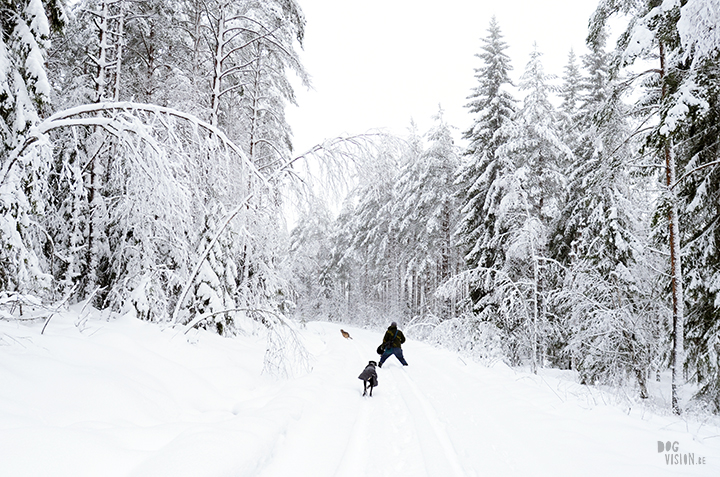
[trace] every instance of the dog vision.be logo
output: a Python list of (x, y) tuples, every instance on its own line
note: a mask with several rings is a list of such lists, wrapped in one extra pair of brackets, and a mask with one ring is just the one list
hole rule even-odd
[(665, 461), (667, 465), (702, 465), (706, 464), (706, 457), (702, 456), (698, 456), (694, 453), (682, 453), (678, 441), (669, 442), (671, 441), (662, 442), (664, 441), (658, 441), (657, 444), (658, 453), (664, 453)]

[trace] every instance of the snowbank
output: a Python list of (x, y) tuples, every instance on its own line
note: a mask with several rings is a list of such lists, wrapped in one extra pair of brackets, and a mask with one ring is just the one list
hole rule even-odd
[[(79, 320), (75, 313), (55, 316), (42, 336), (42, 323), (30, 326), (0, 321), (0, 476), (303, 476), (594, 475), (660, 476), (667, 475), (720, 475), (720, 428), (603, 403), (597, 392), (558, 377), (521, 374), (499, 364), (491, 368), (462, 360), (458, 355), (410, 340), (404, 347), (410, 367), (404, 368), (392, 357), (379, 372), (379, 385), (371, 399), (361, 397), (362, 383), (356, 378), (378, 345), (382, 333), (346, 327), (353, 339), (343, 339), (336, 324), (311, 323), (300, 333), (312, 357), (312, 372), (283, 381), (262, 374), (266, 338), (260, 333), (229, 339), (205, 332), (186, 334), (129, 318)], [(683, 463), (689, 457), (695, 465)]]

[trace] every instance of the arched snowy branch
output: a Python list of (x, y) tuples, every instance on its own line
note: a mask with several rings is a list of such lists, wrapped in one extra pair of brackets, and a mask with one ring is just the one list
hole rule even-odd
[[(95, 126), (102, 127), (116, 135), (121, 131), (126, 131), (138, 133), (145, 125), (141, 122), (137, 121), (138, 113), (149, 113), (156, 116), (170, 116), (184, 120), (198, 128), (204, 129), (219, 139), (242, 160), (252, 174), (269, 186), (264, 177), (247, 157), (243, 151), (220, 129), (190, 114), (171, 108), (150, 104), (130, 102), (102, 102), (91, 104), (87, 104), (71, 108), (55, 113), (43, 121), (34, 129), (34, 133), (26, 142), (35, 141), (39, 137), (55, 129), (74, 126)], [(108, 118), (99, 114), (99, 113), (112, 113)], [(89, 114), (94, 114), (94, 116), (82, 117)]]

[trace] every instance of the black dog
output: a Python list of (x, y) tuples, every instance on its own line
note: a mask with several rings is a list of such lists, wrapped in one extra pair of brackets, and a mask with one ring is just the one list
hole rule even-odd
[(377, 364), (375, 361), (369, 361), (369, 364), (365, 368), (361, 374), (359, 375), (359, 379), (363, 380), (364, 386), (364, 391), (363, 396), (367, 396), (368, 385), (369, 387), (369, 394), (372, 398), (372, 393), (373, 387), (378, 386), (378, 382), (376, 370), (375, 368)]

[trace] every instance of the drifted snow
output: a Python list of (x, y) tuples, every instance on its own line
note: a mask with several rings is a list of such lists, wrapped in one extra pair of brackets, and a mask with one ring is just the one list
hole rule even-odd
[[(720, 429), (707, 423), (699, 424), (676, 417), (656, 415), (641, 406), (622, 406), (617, 399), (549, 372), (536, 376), (514, 371), (500, 364), (487, 367), (410, 339), (403, 348), (410, 367), (403, 368), (393, 356), (379, 372), (379, 385), (372, 398), (363, 398), (358, 375), (374, 354), (383, 333), (342, 326), (354, 339), (344, 340), (337, 324), (311, 323), (299, 332), (312, 356), (312, 372), (283, 381), (261, 374), (266, 341), (259, 334), (226, 339), (204, 331), (187, 335), (126, 317), (109, 322), (66, 313), (52, 318), (44, 335), (40, 335), (41, 323), (29, 326), (0, 321), (0, 475), (25, 476), (407, 476), (608, 476), (720, 476)], [(668, 465), (657, 449), (657, 441), (678, 442), (679, 452), (705, 457), (707, 464), (696, 467)]]

